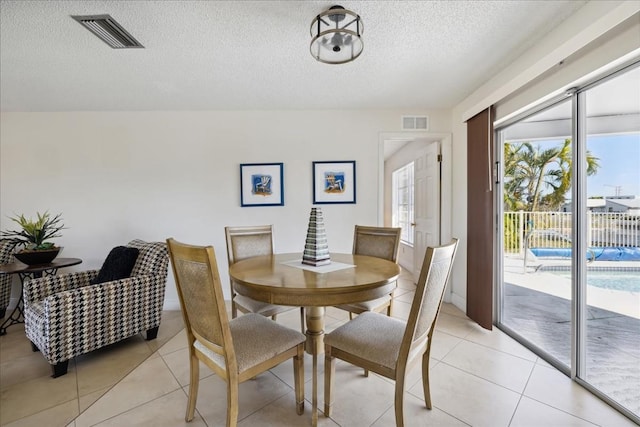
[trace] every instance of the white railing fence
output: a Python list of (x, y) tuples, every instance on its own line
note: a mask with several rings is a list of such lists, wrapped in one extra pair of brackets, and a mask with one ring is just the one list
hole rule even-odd
[[(572, 214), (563, 212), (532, 212), (518, 211), (518, 212), (504, 212), (504, 249), (506, 253), (523, 253), (526, 237), (528, 236), (528, 248), (570, 248), (572, 244), (572, 227), (571, 222)], [(588, 212), (587, 219), (587, 241), (589, 247), (640, 247), (640, 216), (623, 213), (602, 213)]]

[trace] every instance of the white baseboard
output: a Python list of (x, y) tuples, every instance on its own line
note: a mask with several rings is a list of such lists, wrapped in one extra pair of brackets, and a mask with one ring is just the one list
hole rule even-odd
[(461, 297), (458, 295), (452, 292), (451, 297), (451, 303), (459, 309), (464, 313), (466, 314), (466, 299)]

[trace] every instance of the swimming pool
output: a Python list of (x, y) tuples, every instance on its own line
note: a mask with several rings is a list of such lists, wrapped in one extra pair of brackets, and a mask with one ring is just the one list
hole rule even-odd
[[(640, 247), (591, 247), (587, 249), (586, 259), (590, 261), (640, 261)], [(536, 247), (530, 249), (531, 253), (538, 257), (565, 258), (572, 258), (572, 248), (534, 248)]]
[[(607, 271), (587, 271), (587, 285), (605, 289), (640, 293), (640, 270), (618, 271), (611, 270)], [(550, 271), (554, 274), (571, 279), (571, 271)]]

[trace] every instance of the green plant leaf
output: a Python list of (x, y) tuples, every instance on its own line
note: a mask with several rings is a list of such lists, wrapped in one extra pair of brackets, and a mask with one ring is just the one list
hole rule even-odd
[(37, 249), (49, 249), (55, 245), (46, 240), (61, 236), (60, 231), (65, 228), (61, 218), (61, 213), (51, 217), (48, 210), (41, 214), (37, 212), (37, 220), (25, 217), (23, 213), (9, 218), (20, 226), (21, 230), (6, 230), (0, 232), (0, 237), (9, 238), (14, 242), (24, 244), (28, 248)]

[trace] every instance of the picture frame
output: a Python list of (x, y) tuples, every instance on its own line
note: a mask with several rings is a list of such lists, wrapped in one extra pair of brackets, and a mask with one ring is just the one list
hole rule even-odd
[(356, 161), (314, 161), (312, 165), (313, 181), (313, 204), (356, 204)]
[(284, 192), (283, 163), (249, 163), (245, 164), (240, 164), (240, 181), (241, 207), (272, 206), (284, 206)]

